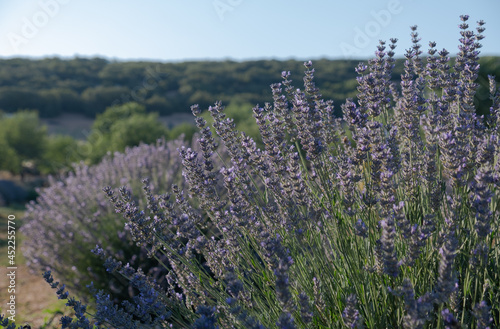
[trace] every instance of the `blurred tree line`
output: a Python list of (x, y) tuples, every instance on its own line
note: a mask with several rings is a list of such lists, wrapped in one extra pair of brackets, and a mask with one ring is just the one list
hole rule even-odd
[(70, 170), (72, 163), (83, 161), (89, 164), (97, 164), (107, 153), (123, 152), (126, 147), (136, 146), (142, 143), (150, 144), (161, 138), (168, 140), (179, 138), (182, 134), (186, 140), (190, 140), (197, 129), (193, 124), (182, 124), (169, 129), (158, 120), (158, 113), (147, 113), (143, 105), (133, 102), (109, 107), (102, 113), (98, 115), (92, 126), (86, 140), (77, 140), (70, 136), (62, 135), (48, 135), (46, 127), (41, 124), (37, 111), (30, 110), (20, 110), (13, 114), (0, 113), (0, 170), (23, 176), (27, 172), (34, 175), (56, 174)]
[[(191, 141), (194, 135), (198, 130), (194, 124), (182, 123), (169, 128), (163, 125), (158, 118), (158, 112), (147, 113), (144, 106), (135, 102), (131, 102), (120, 105), (108, 107), (102, 114), (98, 114), (85, 141), (79, 140), (67, 135), (48, 134), (47, 129), (40, 121), (37, 111), (27, 110), (21, 110), (13, 114), (9, 114), (0, 112), (0, 170), (7, 171), (13, 174), (23, 174), (27, 169), (32, 173), (44, 175), (65, 172), (72, 169), (72, 164), (83, 161), (89, 164), (97, 164), (105, 155), (124, 151), (126, 147), (132, 147), (144, 143), (148, 144), (156, 142), (160, 138), (171, 140), (182, 137), (187, 141)], [(263, 146), (253, 115), (251, 104), (235, 98), (224, 108), (227, 116), (233, 119), (237, 130), (244, 131), (256, 141), (259, 146)], [(202, 115), (211, 125), (213, 121), (208, 111), (204, 111)]]
[[(110, 61), (100, 58), (76, 58), (68, 60), (53, 58), (37, 60), (15, 58), (0, 60), (0, 109), (12, 113), (20, 109), (37, 109), (41, 117), (54, 117), (64, 113), (79, 113), (93, 118), (110, 106), (123, 104), (133, 101), (145, 107), (146, 112), (156, 112), (160, 115), (167, 115), (178, 112), (189, 112), (190, 106), (196, 103), (205, 109), (217, 99), (227, 104), (236, 96), (241, 101), (253, 104), (270, 101), (271, 97), (270, 84), (282, 81), (280, 74), (283, 70), (292, 72), (293, 84), (298, 87), (303, 85), (302, 78), (304, 69), (302, 61), (290, 60), (285, 61), (269, 60), (247, 61), (243, 62), (225, 61), (167, 63), (145, 62), (122, 62)], [(354, 97), (356, 90), (356, 74), (353, 68), (360, 62), (356, 60), (331, 60), (321, 59), (313, 62), (316, 71), (315, 78), (325, 98), (335, 100), (337, 114), (340, 114), (340, 105), (348, 97)], [(486, 72), (500, 77), (500, 57), (485, 57), (480, 60), (481, 66), (479, 81), (481, 86), (478, 92), (478, 100), (487, 99), (488, 91)], [(397, 60), (394, 78), (397, 82), (402, 72), (402, 60)], [(484, 113), (489, 105), (479, 110)]]
[[(71, 163), (82, 161), (95, 164), (108, 152), (122, 151), (128, 146), (135, 146), (141, 142), (151, 143), (162, 137), (172, 139), (184, 134), (189, 140), (197, 129), (188, 123), (168, 129), (160, 123), (157, 116), (180, 112), (190, 111), (190, 105), (197, 103), (204, 110), (216, 100), (222, 100), (228, 117), (233, 118), (237, 129), (254, 137), (260, 146), (258, 129), (252, 116), (252, 108), (257, 102), (261, 105), (272, 100), (269, 84), (281, 81), (281, 70), (291, 71), (294, 86), (302, 86), (303, 62), (294, 60), (284, 61), (265, 60), (248, 62), (188, 62), (184, 63), (110, 62), (101, 58), (63, 60), (56, 58), (38, 60), (18, 59), (0, 60), (0, 169), (19, 174), (30, 168), (42, 174), (53, 174), (71, 167)], [(353, 97), (357, 87), (356, 74), (352, 68), (357, 65), (357, 61), (316, 60), (314, 64), (316, 82), (325, 98), (334, 100), (336, 109), (340, 116), (340, 105), (348, 97)], [(76, 140), (70, 136), (49, 135), (38, 118), (56, 116), (62, 113), (83, 113), (96, 119), (86, 140)], [(488, 78), (483, 72), (492, 72), (500, 77), (500, 57), (486, 57), (481, 60), (481, 70), (478, 79), (479, 87), (476, 97), (481, 114), (487, 113), (490, 105), (489, 98)], [(403, 70), (402, 61), (398, 61), (393, 75), (396, 80)], [(210, 114), (204, 113), (209, 122)]]

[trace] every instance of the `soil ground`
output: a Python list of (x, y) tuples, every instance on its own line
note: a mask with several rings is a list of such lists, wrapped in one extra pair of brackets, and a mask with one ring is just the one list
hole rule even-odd
[[(15, 316), (16, 324), (20, 325), (25, 324), (30, 324), (32, 329), (39, 329), (60, 328), (59, 320), (62, 315), (71, 315), (69, 308), (65, 306), (65, 301), (57, 299), (55, 291), (46, 283), (41, 274), (32, 273), (26, 265), (25, 260), (21, 252), (22, 237), (18, 230), (21, 223), (22, 214), (22, 210), (1, 207), (0, 210), (0, 314), (9, 316), (7, 303), (10, 299), (11, 295), (15, 295)], [(8, 228), (8, 215), (13, 215), (16, 217), (15, 222), (16, 249), (15, 266), (15, 294), (9, 293), (10, 280), (8, 276), (11, 270), (7, 268), (9, 266), (7, 234)]]
[[(45, 281), (41, 275), (36, 275), (31, 273), (26, 265), (22, 264), (17, 266), (15, 284), (15, 299), (16, 303), (15, 308), (16, 314), (15, 319), (17, 325), (30, 324), (32, 329), (45, 328), (60, 328), (59, 321), (64, 312), (69, 313), (69, 308), (66, 307), (64, 301), (58, 300), (55, 292)], [(8, 302), (11, 294), (8, 293), (9, 279), (7, 276), (8, 271), (6, 266), (0, 267), (0, 289), (1, 313), (8, 316), (6, 303)]]
[[(44, 118), (40, 119), (41, 123), (47, 126), (48, 132), (50, 134), (56, 134), (69, 135), (78, 139), (85, 140), (90, 131), (93, 121), (93, 119), (77, 114), (64, 114), (54, 118)], [(194, 124), (194, 116), (189, 113), (178, 113), (167, 116), (162, 116), (158, 118), (166, 127), (171, 128), (176, 125), (186, 122)]]

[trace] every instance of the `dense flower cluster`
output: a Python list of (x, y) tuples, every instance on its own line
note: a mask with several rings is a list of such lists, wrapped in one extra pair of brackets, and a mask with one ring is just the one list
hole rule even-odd
[(26, 237), (23, 251), (29, 266), (37, 272), (50, 270), (69, 286), (81, 294), (88, 294), (87, 284), (94, 280), (96, 288), (108, 290), (115, 300), (131, 298), (137, 291), (123, 278), (108, 272), (99, 258), (92, 255), (89, 251), (97, 244), (106, 246), (109, 255), (142, 270), (150, 276), (156, 278), (163, 287), (167, 286), (164, 277), (167, 271), (153, 259), (148, 258), (148, 250), (131, 242), (130, 228), (124, 228), (125, 222), (122, 216), (117, 214), (102, 192), (102, 187), (106, 185), (118, 186), (127, 185), (137, 196), (136, 201), (141, 207), (147, 205), (151, 201), (141, 196), (141, 178), (150, 177), (149, 188), (153, 190), (165, 190), (175, 183), (184, 188), (185, 184), (181, 174), (182, 165), (176, 150), (185, 143), (181, 140), (167, 142), (161, 141), (154, 145), (142, 145), (127, 149), (123, 154), (117, 153), (104, 159), (99, 165), (89, 166), (82, 164), (76, 165), (73, 172), (61, 179), (51, 178), (49, 187), (42, 189), (37, 200), (28, 205), (22, 230)]
[[(283, 83), (272, 84), (273, 102), (253, 110), (265, 146), (259, 150), (251, 138), (235, 130), (232, 120), (225, 117), (222, 104), (217, 103), (209, 109), (214, 121), (213, 125), (228, 153), (221, 165), (216, 164), (218, 147), (196, 105), (191, 108), (200, 131), (199, 150), (179, 146), (183, 174), (189, 186), (185, 190), (175, 184), (171, 193), (156, 195), (147, 180), (143, 181), (147, 204), (141, 206), (128, 188), (105, 188), (105, 193), (125, 219), (133, 239), (165, 257), (159, 262), (166, 270), (167, 289), (163, 290), (152, 280), (107, 256), (99, 245), (93, 250), (105, 260), (108, 270), (122, 273), (141, 289), (134, 306), (125, 304), (124, 311), (135, 319), (128, 326), (113, 321), (114, 328), (129, 328), (140, 319), (157, 326), (181, 328), (457, 328), (461, 326), (487, 328), (500, 325), (500, 245), (499, 241), (500, 195), (500, 92), (490, 78), (492, 107), (488, 118), (475, 115), (474, 96), (477, 90), (478, 54), (485, 22), (478, 22), (477, 32), (470, 30), (465, 15), (461, 17), (459, 55), (452, 66), (446, 50), (436, 51), (436, 43), (431, 42), (427, 58), (423, 58), (416, 26), (411, 27), (412, 47), (408, 49), (400, 86), (390, 83), (397, 40), (393, 39), (388, 46), (381, 41), (373, 60), (358, 66), (358, 98), (342, 104), (343, 118), (333, 118), (333, 103), (323, 100), (314, 82), (312, 62), (305, 62), (304, 90), (293, 87), (290, 72), (282, 72)], [(97, 294), (97, 321), (107, 321), (115, 316), (101, 294)], [(224, 195), (214, 186), (221, 182), (226, 191)]]

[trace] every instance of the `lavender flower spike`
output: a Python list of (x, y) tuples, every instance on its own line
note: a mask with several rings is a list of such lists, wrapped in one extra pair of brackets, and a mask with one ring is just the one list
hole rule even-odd
[(362, 318), (357, 308), (357, 300), (356, 295), (352, 294), (347, 297), (346, 306), (342, 314), (343, 319), (345, 325), (349, 328), (354, 328), (359, 329), (364, 328), (363, 321), (362, 323)]
[(477, 320), (477, 328), (480, 329), (488, 329), (492, 328), (490, 326), (493, 321), (493, 319), (491, 316), (491, 307), (488, 306), (485, 301), (481, 301), (480, 303), (474, 306), (473, 313), (475, 317)]

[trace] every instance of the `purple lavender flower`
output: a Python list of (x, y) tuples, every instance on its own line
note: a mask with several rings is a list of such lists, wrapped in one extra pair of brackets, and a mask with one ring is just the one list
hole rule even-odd
[[(123, 155), (118, 153), (102, 160), (100, 164), (94, 166), (76, 165), (73, 171), (59, 181), (51, 177), (49, 187), (41, 190), (37, 202), (28, 205), (22, 230), (26, 237), (23, 249), (29, 266), (36, 271), (52, 269), (72, 289), (84, 295), (89, 294), (85, 286), (93, 280), (98, 288), (112, 289), (114, 298), (123, 300), (130, 297), (128, 287), (107, 273), (101, 262), (91, 254), (90, 250), (97, 244), (107, 247), (109, 253), (124, 263), (128, 262), (135, 267), (140, 267), (163, 282), (162, 278), (167, 270), (157, 266), (157, 262), (147, 258), (148, 251), (130, 242), (130, 232), (125, 229), (125, 220), (117, 214), (101, 189), (107, 185), (115, 186), (128, 185), (136, 195), (131, 196), (140, 208), (148, 204), (158, 221), (162, 221), (159, 211), (154, 205), (161, 200), (152, 197), (155, 190), (168, 190), (172, 183), (177, 182), (180, 186), (184, 186), (181, 174), (182, 163), (178, 157), (176, 149), (182, 145), (184, 141), (178, 140), (169, 142), (161, 141), (153, 145), (144, 145), (127, 149)], [(141, 179), (149, 176), (149, 197), (140, 198)], [(140, 215), (140, 211), (135, 212), (131, 203), (126, 211), (130, 214)], [(154, 244), (154, 236), (150, 234), (150, 242)], [(159, 258), (165, 260), (165, 256), (158, 254)], [(67, 244), (71, 244), (72, 248), (68, 249)]]
[(363, 320), (357, 309), (357, 300), (356, 295), (351, 295), (347, 296), (346, 305), (343, 311), (342, 316), (345, 325), (349, 328), (364, 328)]
[(433, 309), (432, 303), (429, 302), (428, 297), (428, 293), (417, 300), (415, 300), (415, 294), (413, 286), (409, 279), (405, 278), (403, 281), (402, 285), (398, 290), (396, 294), (401, 294), (404, 299), (406, 314), (403, 319), (403, 327), (406, 329), (422, 329), (428, 318), (429, 309)]
[(298, 297), (299, 297), (300, 312), (302, 321), (306, 324), (308, 324), (312, 321), (313, 317), (313, 314), (311, 310), (309, 298), (304, 292), (301, 292)]
[(289, 313), (282, 313), (276, 323), (277, 327), (281, 329), (295, 329), (296, 327), (294, 324), (294, 320), (292, 315)]
[[(160, 263), (166, 270), (166, 286), (161, 287), (148, 275), (125, 264), (126, 258), (112, 257), (111, 247), (95, 249), (109, 271), (127, 277), (137, 294), (118, 308), (105, 293), (97, 293), (99, 317), (122, 327), (124, 318), (150, 325), (204, 328), (229, 327), (259, 328), (270, 327), (288, 328), (316, 326), (328, 328), (343, 325), (352, 328), (387, 326), (383, 321), (409, 328), (474, 326), (473, 313), (479, 328), (487, 328), (498, 313), (497, 305), (487, 306), (499, 286), (493, 280), (497, 265), (490, 255), (496, 246), (489, 239), (497, 229), (495, 206), (499, 182), (498, 91), (494, 90), (491, 122), (484, 123), (474, 112), (473, 98), (477, 87), (477, 57), (484, 28), (481, 21), (476, 33), (468, 31), (467, 16), (462, 16), (460, 53), (452, 69), (447, 50), (438, 51), (432, 41), (425, 64), (416, 25), (411, 27), (412, 46), (407, 50), (400, 86), (390, 83), (397, 40), (379, 43), (374, 59), (357, 67), (358, 97), (342, 105), (343, 121), (333, 117), (333, 102), (324, 100), (315, 83), (312, 62), (305, 62), (304, 90), (293, 88), (288, 71), (282, 72), (282, 82), (270, 85), (274, 101), (252, 109), (265, 146), (259, 149), (253, 139), (235, 130), (234, 122), (225, 116), (222, 103), (216, 102), (209, 110), (214, 120), (214, 127), (229, 156), (218, 162), (214, 159), (220, 150), (197, 106), (191, 108), (201, 133), (198, 140), (200, 148), (178, 146), (183, 175), (188, 185), (173, 185), (170, 193), (157, 195), (159, 185), (154, 176), (143, 182), (144, 201), (131, 188), (123, 186), (118, 193), (109, 187), (104, 192), (127, 221), (127, 232), (153, 256), (161, 255)], [(341, 301), (347, 290), (361, 293), (359, 301), (354, 294)], [(334, 323), (341, 310), (343, 323)], [(83, 203), (78, 195), (74, 195), (75, 204)], [(63, 286), (56, 293), (66, 298)], [(151, 168), (154, 164), (144, 159), (144, 166)], [(75, 303), (79, 316), (83, 309)], [(378, 273), (369, 268), (374, 262)], [(67, 233), (66, 239), (76, 238)]]
[(216, 325), (217, 321), (216, 311), (215, 307), (199, 306), (196, 313), (201, 316), (194, 322), (194, 323), (192, 327), (194, 329), (215, 329), (219, 327)]
[(494, 195), (488, 186), (494, 181), (491, 169), (487, 167), (479, 167), (472, 183), (473, 194), (471, 195), (472, 207), (476, 212), (476, 219), (475, 228), (479, 239), (485, 239), (490, 234), (491, 228), (490, 228), (493, 215), (492, 211), (490, 209), (491, 200)]
[(455, 232), (453, 229), (452, 222), (448, 220), (448, 223), (445, 228), (445, 240), (441, 248), (439, 249), (440, 259), (437, 284), (435, 290), (435, 297), (439, 302), (443, 303), (447, 302), (451, 295), (456, 290), (456, 275), (454, 263), (458, 247), (458, 243)]
[(447, 309), (446, 309), (441, 312), (441, 313), (444, 323), (446, 329), (457, 329), (461, 328), (461, 325), (460, 324), (453, 314)]
[(338, 166), (337, 179), (339, 191), (341, 192), (342, 202), (344, 207), (344, 211), (347, 215), (352, 216), (356, 214), (355, 202), (356, 200), (356, 194), (355, 183), (359, 180), (356, 174), (354, 166), (351, 159), (343, 156), (338, 157)]
[(354, 227), (356, 235), (361, 237), (364, 238), (368, 237), (368, 229), (365, 223), (360, 219), (359, 218)]
[(485, 301), (481, 301), (481, 302), (475, 305), (473, 311), (474, 316), (477, 320), (477, 328), (480, 329), (490, 329), (491, 323), (492, 325), (493, 320), (491, 316), (491, 307), (487, 305)]
[(394, 245), (395, 237), (395, 226), (393, 216), (389, 216), (380, 222), (382, 229), (382, 235), (380, 239), (377, 244), (377, 254), (376, 252), (377, 259), (380, 269), (383, 273), (396, 278), (399, 274), (399, 264), (396, 253)]
[(348, 123), (353, 130), (355, 126), (361, 128), (365, 126), (368, 115), (362, 112), (351, 99), (347, 99), (345, 103), (341, 105), (343, 112), (343, 117), (344, 121)]
[(490, 122), (489, 125), (491, 126), (495, 126), (499, 127), (500, 125), (500, 88), (497, 88), (497, 83), (496, 85), (495, 77), (491, 75), (488, 75), (489, 83), (490, 99), (492, 103), (490, 109), (490, 114), (489, 118)]
[[(68, 298), (69, 294), (68, 291), (64, 292), (65, 288), (65, 284), (59, 287), (59, 282), (55, 282), (50, 271), (48, 271), (43, 274), (43, 276), (46, 282), (50, 284), (52, 289), (57, 289), (56, 293), (57, 293), (59, 299), (69, 300), (67, 301), (66, 306), (72, 307), (74, 311), (76, 319), (66, 316), (61, 319), (62, 328), (75, 328), (90, 329), (95, 328), (95, 325), (98, 329), (101, 327), (96, 324), (92, 324), (90, 320), (88, 319), (86, 314), (87, 306), (79, 301), (73, 298)], [(132, 328), (136, 328), (130, 317), (126, 323)]]
[(367, 66), (361, 63), (355, 70), (360, 75), (357, 79), (359, 85), (358, 90), (358, 97), (360, 108), (360, 112), (365, 113), (374, 118), (378, 116), (386, 110), (386, 106), (390, 101), (390, 78), (392, 70), (394, 66), (394, 51), (397, 39), (393, 39), (391, 44), (390, 51), (386, 53), (385, 41), (380, 41), (375, 54), (377, 57), (369, 61), (370, 72), (365, 74)]
[(469, 114), (474, 111), (473, 100), (478, 84), (474, 82), (477, 78), (479, 67), (477, 62), (479, 53), (478, 49), (482, 47), (478, 41), (483, 38), (481, 33), (484, 32), (484, 22), (480, 22), (477, 35), (472, 31), (468, 29), (469, 25), (465, 23), (469, 17), (468, 15), (462, 15), (461, 18), (463, 23), (459, 25), (461, 30), (460, 33), (461, 35), (459, 49), (460, 51), (457, 56), (455, 66), (454, 65), (455, 71), (459, 73), (459, 98), (463, 105), (462, 109), (465, 113)]

